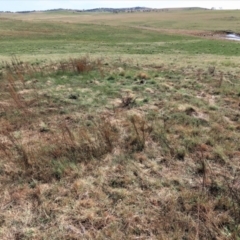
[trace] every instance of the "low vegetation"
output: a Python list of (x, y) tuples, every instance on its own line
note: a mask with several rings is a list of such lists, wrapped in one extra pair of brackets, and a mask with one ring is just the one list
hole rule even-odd
[[(8, 43), (5, 28), (0, 44), (10, 48), (1, 48), (3, 59), (1, 63), (0, 92), (0, 239), (182, 239), (217, 239), (236, 240), (240, 239), (240, 147), (240, 120), (239, 103), (240, 89), (239, 76), (238, 43), (186, 35), (174, 35), (139, 29), (132, 35), (129, 27), (121, 26), (118, 37), (111, 33), (118, 28), (105, 26), (99, 29), (99, 35), (94, 36), (98, 31), (96, 25), (89, 25), (92, 29), (82, 31), (89, 36), (73, 40), (76, 28), (86, 25), (70, 25), (73, 29), (66, 28), (66, 40), (58, 23), (35, 23), (31, 21), (27, 24), (39, 24), (38, 30), (59, 27), (59, 35), (49, 30), (47, 34), (40, 33), (40, 40), (30, 31), (28, 39), (19, 32), (20, 38)], [(70, 58), (67, 53), (69, 49), (73, 49), (78, 45), (86, 50), (79, 53), (78, 48)], [(10, 55), (20, 46), (26, 47), (26, 52), (19, 50), (21, 57)], [(34, 60), (30, 55), (34, 40), (37, 51)], [(48, 46), (55, 51), (47, 56)], [(108, 31), (111, 36), (107, 38), (104, 31)], [(59, 46), (67, 47), (63, 53)], [(26, 23), (18, 23), (20, 29)], [(130, 44), (124, 41), (127, 36)]]
[(1, 89), (1, 182), (2, 210), (1, 234), (3, 239), (17, 238), (30, 239), (46, 238), (57, 239), (81, 239), (159, 238), (194, 239), (237, 239), (240, 233), (239, 224), (240, 205), (239, 197), (239, 123), (238, 102), (239, 94), (238, 73), (230, 74), (214, 68), (200, 69), (190, 68), (178, 69), (173, 66), (139, 66), (138, 68), (122, 63), (109, 64), (102, 59), (93, 60), (88, 57), (52, 63), (49, 65), (34, 67), (15, 58), (12, 62), (5, 65)]

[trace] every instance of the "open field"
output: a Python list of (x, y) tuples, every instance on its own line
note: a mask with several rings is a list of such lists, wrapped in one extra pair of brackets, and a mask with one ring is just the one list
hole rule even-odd
[[(34, 58), (51, 59), (58, 55), (57, 57), (71, 56), (73, 54), (112, 54), (116, 55), (129, 54), (151, 54), (149, 55), (170, 54), (176, 55), (183, 54), (209, 54), (229, 56), (239, 56), (240, 52), (238, 43), (219, 40), (220, 41), (212, 41), (213, 31), (230, 30), (238, 32), (240, 28), (238, 19), (239, 11), (204, 11), (170, 12), (164, 13), (144, 13), (102, 14), (82, 14), (70, 13), (66, 14), (48, 13), (22, 14), (1, 14), (0, 29), (0, 53), (2, 57), (7, 57), (13, 54), (21, 55), (23, 59)], [(210, 38), (199, 38), (198, 35), (205, 35)], [(189, 19), (194, 19), (195, 23)]]
[(240, 33), (239, 11), (173, 11), (158, 13), (89, 14), (68, 12), (19, 14), (0, 14), (0, 142), (0, 239), (163, 239), (193, 239), (240, 240), (240, 232), (240, 59), (240, 42), (223, 40), (220, 32), (228, 30)]
[(73, 23), (94, 24), (105, 24), (115, 26), (122, 25), (129, 26), (129, 25), (138, 26), (139, 25), (169, 29), (212, 30), (228, 30), (239, 31), (239, 10), (223, 11), (192, 10), (194, 11), (170, 11), (166, 12), (126, 13), (115, 14), (109, 13), (85, 13), (57, 12), (53, 12), (22, 14), (1, 14), (3, 17), (18, 20), (31, 21), (40, 21)]

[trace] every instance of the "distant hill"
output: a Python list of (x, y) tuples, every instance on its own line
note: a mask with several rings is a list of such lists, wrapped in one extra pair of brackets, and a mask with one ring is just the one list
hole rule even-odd
[[(139, 7), (134, 7), (130, 8), (103, 8), (85, 9), (81, 10), (75, 9), (64, 9), (62, 8), (45, 10), (41, 11), (31, 10), (33, 11), (18, 11), (15, 13), (22, 13), (22, 14), (38, 12), (107, 12), (111, 13), (130, 12), (152, 12), (171, 11), (196, 10), (209, 10), (211, 9), (197, 7), (181, 8), (157, 8)], [(10, 11), (0, 11), (0, 12), (9, 13), (13, 13)]]
[(127, 11), (132, 12), (136, 12), (147, 11), (151, 11), (152, 9), (153, 8), (139, 7), (135, 7), (131, 8), (98, 8), (86, 10), (82, 10), (85, 12), (129, 12)]

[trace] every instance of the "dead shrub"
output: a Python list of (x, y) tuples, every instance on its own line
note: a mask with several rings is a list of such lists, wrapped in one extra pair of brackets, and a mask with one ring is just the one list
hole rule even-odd
[(134, 95), (127, 94), (126, 96), (121, 96), (121, 102), (122, 100), (120, 107), (125, 108), (130, 108), (135, 105), (136, 101), (136, 97), (132, 96)]
[(22, 98), (18, 93), (17, 85), (13, 75), (12, 76), (11, 72), (7, 72), (6, 76), (8, 83), (8, 90), (10, 95), (14, 101), (17, 107), (21, 110), (26, 114), (28, 111), (25, 104), (24, 100)]
[(144, 150), (147, 137), (148, 137), (150, 132), (151, 132), (151, 129), (147, 124), (144, 118), (134, 115), (135, 116), (131, 116), (129, 120), (130, 120), (131, 125), (130, 129), (129, 134), (126, 139), (126, 143), (127, 143), (126, 147), (128, 150), (135, 151), (140, 151)]

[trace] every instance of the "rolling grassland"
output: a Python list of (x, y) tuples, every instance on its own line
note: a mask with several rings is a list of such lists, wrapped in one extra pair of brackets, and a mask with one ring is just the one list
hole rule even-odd
[(240, 32), (239, 11), (219, 11), (194, 10), (151, 13), (84, 13), (62, 12), (19, 14), (0, 13), (0, 210), (0, 239), (57, 239), (113, 239), (240, 240), (240, 235), (240, 57), (240, 42), (224, 40), (224, 31)]

